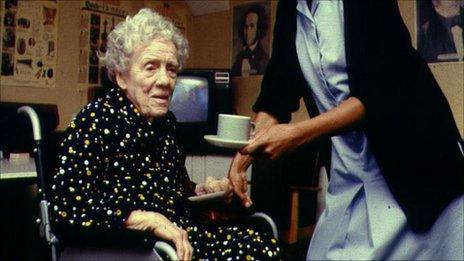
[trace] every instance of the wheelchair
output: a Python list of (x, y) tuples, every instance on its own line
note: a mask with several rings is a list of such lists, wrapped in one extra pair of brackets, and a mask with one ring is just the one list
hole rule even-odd
[[(103, 232), (98, 235), (96, 233), (88, 234), (83, 233), (78, 237), (70, 237), (65, 240), (68, 242), (73, 242), (78, 244), (68, 244), (65, 246), (60, 245), (61, 241), (55, 234), (50, 223), (48, 210), (49, 202), (47, 198), (43, 162), (43, 154), (41, 146), (42, 137), (40, 121), (35, 110), (28, 106), (23, 106), (18, 109), (18, 114), (26, 114), (31, 121), (34, 141), (34, 150), (33, 150), (41, 199), (39, 203), (39, 217), (38, 221), (41, 238), (45, 241), (50, 248), (50, 253), (52, 261), (61, 260), (65, 261), (68, 260), (177, 260), (177, 256), (176, 251), (170, 243), (157, 239), (151, 236), (148, 238), (144, 232), (127, 230), (116, 232)], [(258, 212), (246, 217), (243, 221), (256, 229), (268, 232), (278, 239), (277, 227), (274, 222), (267, 214)]]

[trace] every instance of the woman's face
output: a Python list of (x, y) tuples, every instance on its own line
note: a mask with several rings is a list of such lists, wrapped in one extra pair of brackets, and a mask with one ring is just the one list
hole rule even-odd
[(255, 13), (248, 13), (245, 19), (245, 24), (244, 31), (245, 39), (247, 46), (250, 46), (254, 44), (256, 40), (257, 33), (257, 29), (258, 15)]
[(119, 86), (125, 93), (128, 98), (145, 118), (150, 121), (154, 118), (164, 116), (168, 110), (176, 79), (179, 66), (177, 58), (177, 50), (175, 46), (171, 41), (162, 39), (156, 39), (145, 45), (143, 45), (136, 48), (131, 57), (129, 67), (127, 72), (120, 72), (116, 74), (116, 79)]
[(443, 16), (443, 14), (444, 14), (448, 16), (452, 16), (459, 15), (459, 8), (463, 6), (464, 2), (463, 0), (433, 0), (432, 2), (435, 8), (440, 10)]

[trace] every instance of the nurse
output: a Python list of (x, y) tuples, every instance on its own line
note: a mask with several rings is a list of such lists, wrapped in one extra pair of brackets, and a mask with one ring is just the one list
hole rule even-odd
[[(440, 260), (463, 259), (464, 157), (462, 151), (462, 141), (448, 103), (427, 65), (411, 45), (409, 33), (401, 18), (396, 1), (369, 0), (360, 2), (350, 1), (292, 1), (279, 1), (274, 32), (273, 53), (262, 82), (261, 92), (253, 108), (256, 113), (256, 136), (234, 158), (229, 173), (234, 190), (246, 206), (252, 205), (251, 200), (243, 193), (246, 189), (244, 172), (256, 156), (266, 156), (273, 159), (303, 144), (319, 139), (329, 139), (331, 150), (330, 176), (325, 209), (318, 222), (308, 250), (307, 258), (317, 260), (336, 259), (374, 260), (381, 259), (427, 259)], [(296, 123), (289, 123), (292, 112), (297, 110), (301, 97), (305, 99), (311, 119)]]

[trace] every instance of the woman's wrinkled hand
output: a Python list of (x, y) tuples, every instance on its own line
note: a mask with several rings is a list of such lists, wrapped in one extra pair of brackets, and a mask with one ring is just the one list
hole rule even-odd
[(210, 176), (207, 176), (205, 182), (206, 183), (199, 184), (196, 186), (195, 193), (198, 195), (208, 194), (211, 193), (224, 191), (225, 192), (224, 199), (225, 202), (229, 202), (232, 200), (233, 192), (231, 184), (228, 178), (226, 177), (223, 178), (218, 180)]
[(180, 260), (191, 260), (193, 252), (193, 249), (188, 239), (188, 235), (186, 231), (180, 228), (173, 223), (169, 220), (163, 215), (159, 213), (155, 212), (136, 210), (137, 211), (132, 211), (126, 222), (126, 227), (132, 229), (147, 231), (148, 230), (152, 232), (155, 236), (164, 240), (171, 242), (175, 245), (177, 255)]

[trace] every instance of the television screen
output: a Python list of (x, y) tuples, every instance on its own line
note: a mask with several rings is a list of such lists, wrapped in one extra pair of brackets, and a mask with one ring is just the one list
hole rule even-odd
[(232, 152), (210, 145), (205, 141), (203, 136), (209, 134), (216, 134), (218, 114), (223, 113), (233, 113), (232, 102), (232, 96), (229, 73), (229, 69), (209, 68), (196, 69), (190, 68), (182, 71), (178, 74), (174, 91), (171, 100), (170, 111), (172, 111), (176, 117), (177, 121), (177, 134), (180, 143), (187, 154), (192, 154), (201, 155), (213, 153), (221, 154), (226, 153), (230, 154)]
[(179, 76), (177, 79), (171, 102), (170, 109), (176, 117), (178, 122), (182, 123), (185, 122), (204, 122), (208, 120), (208, 100), (209, 96), (208, 79), (204, 77), (190, 76)]

